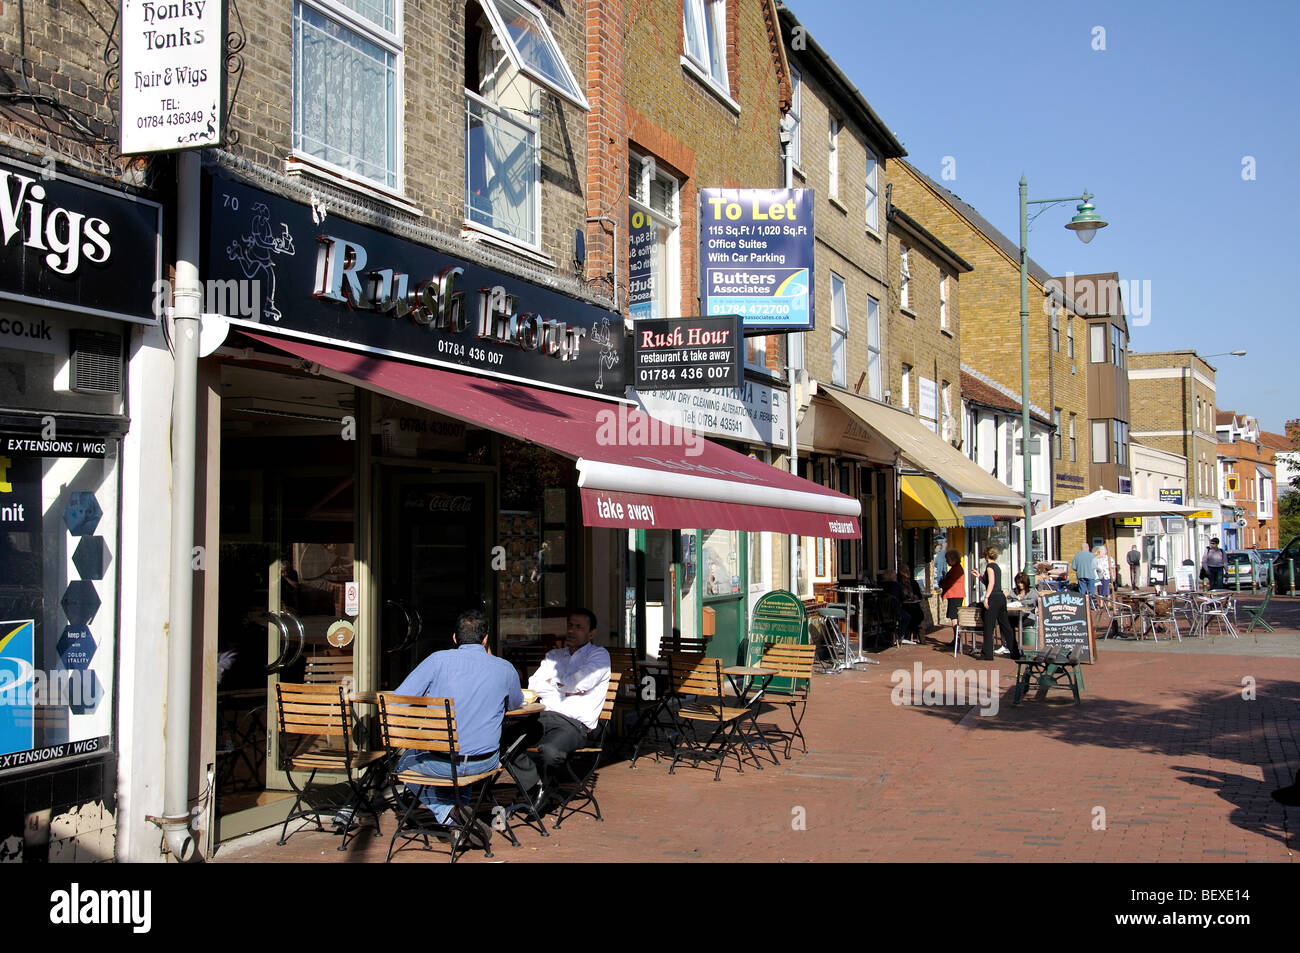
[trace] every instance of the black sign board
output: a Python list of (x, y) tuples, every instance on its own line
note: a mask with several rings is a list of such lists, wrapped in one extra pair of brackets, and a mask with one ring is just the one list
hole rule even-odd
[(633, 335), (633, 386), (642, 391), (729, 387), (739, 387), (743, 377), (744, 346), (742, 320), (739, 316), (696, 316), (668, 319), (639, 320), (635, 323)]
[(1039, 614), (1042, 627), (1044, 648), (1059, 646), (1071, 648), (1080, 661), (1090, 663), (1095, 661), (1096, 649), (1092, 620), (1086, 604), (1088, 598), (1079, 592), (1066, 591), (1053, 593), (1039, 593)]
[(55, 171), (53, 163), (39, 167), (4, 158), (0, 162), (0, 297), (141, 323), (155, 322), (155, 284), (161, 273), (161, 205), (70, 178)]
[[(532, 283), (329, 214), (318, 224), (310, 206), (289, 201), (238, 181), (209, 175), (205, 178), (204, 269), (210, 299), (204, 310), (327, 343), (338, 342), (383, 355), (607, 397), (623, 397), (626, 385), (626, 338), (620, 315)], [(219, 289), (221, 301), (210, 300)]]

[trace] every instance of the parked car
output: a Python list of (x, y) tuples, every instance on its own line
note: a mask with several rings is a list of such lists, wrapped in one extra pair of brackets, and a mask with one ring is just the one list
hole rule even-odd
[(1253, 588), (1266, 586), (1268, 577), (1268, 570), (1256, 550), (1233, 550), (1226, 553), (1225, 585), (1240, 590), (1244, 584), (1248, 584)]
[(1296, 580), (1292, 579), (1293, 566), (1300, 576), (1300, 535), (1296, 535), (1274, 559), (1272, 565), (1273, 577), (1277, 591), (1282, 592), (1294, 592), (1296, 587)]

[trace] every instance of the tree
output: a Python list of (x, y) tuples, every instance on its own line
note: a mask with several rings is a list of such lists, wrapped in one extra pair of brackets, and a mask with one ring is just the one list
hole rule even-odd
[(1300, 491), (1292, 489), (1279, 495), (1278, 501), (1279, 521), (1279, 544), (1283, 545), (1300, 532)]

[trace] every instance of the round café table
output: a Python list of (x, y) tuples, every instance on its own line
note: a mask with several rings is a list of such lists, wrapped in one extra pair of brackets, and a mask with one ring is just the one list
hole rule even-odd
[(848, 664), (854, 666), (861, 664), (880, 664), (878, 660), (867, 657), (862, 652), (862, 637), (865, 620), (865, 593), (878, 593), (882, 590), (874, 586), (858, 585), (856, 586), (835, 586), (831, 588), (842, 594), (858, 596), (858, 621), (856, 654), (847, 660)]

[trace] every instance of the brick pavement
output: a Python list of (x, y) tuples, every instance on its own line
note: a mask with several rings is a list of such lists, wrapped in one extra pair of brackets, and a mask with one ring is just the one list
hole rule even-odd
[[(953, 668), (952, 654), (935, 645), (904, 646), (881, 653), (882, 666), (816, 679), (805, 727), (811, 750), (763, 771), (724, 769), (720, 783), (712, 781), (712, 769), (681, 767), (669, 777), (666, 764), (643, 758), (635, 771), (618, 762), (603, 769), (599, 789), (605, 823), (578, 816), (548, 838), (521, 829), (519, 849), (496, 837), (494, 860), (507, 862), (739, 860), (774, 861), (1290, 861), (1295, 848), (1300, 809), (1279, 807), (1268, 795), (1300, 769), (1300, 630), (1261, 639), (1269, 654), (1252, 654), (1254, 639), (1216, 641), (1213, 652), (1183, 643), (1101, 644), (1098, 664), (1086, 668), (1084, 703), (1076, 708), (1065, 691), (1009, 707), (1013, 663), (962, 659), (959, 669), (997, 671), (1004, 695), (999, 713), (985, 718), (974, 707), (899, 707), (891, 701), (892, 672)], [(215, 861), (381, 862), (388, 839), (363, 835), (342, 855), (333, 835), (303, 832), (277, 848), (271, 831), (225, 844)], [(445, 862), (446, 855), (407, 850), (400, 862)], [(1300, 599), (1279, 608), (1279, 616), (1300, 615)], [(1254, 685), (1255, 700), (1243, 699), (1244, 686)], [(484, 862), (472, 852), (462, 862)]]

